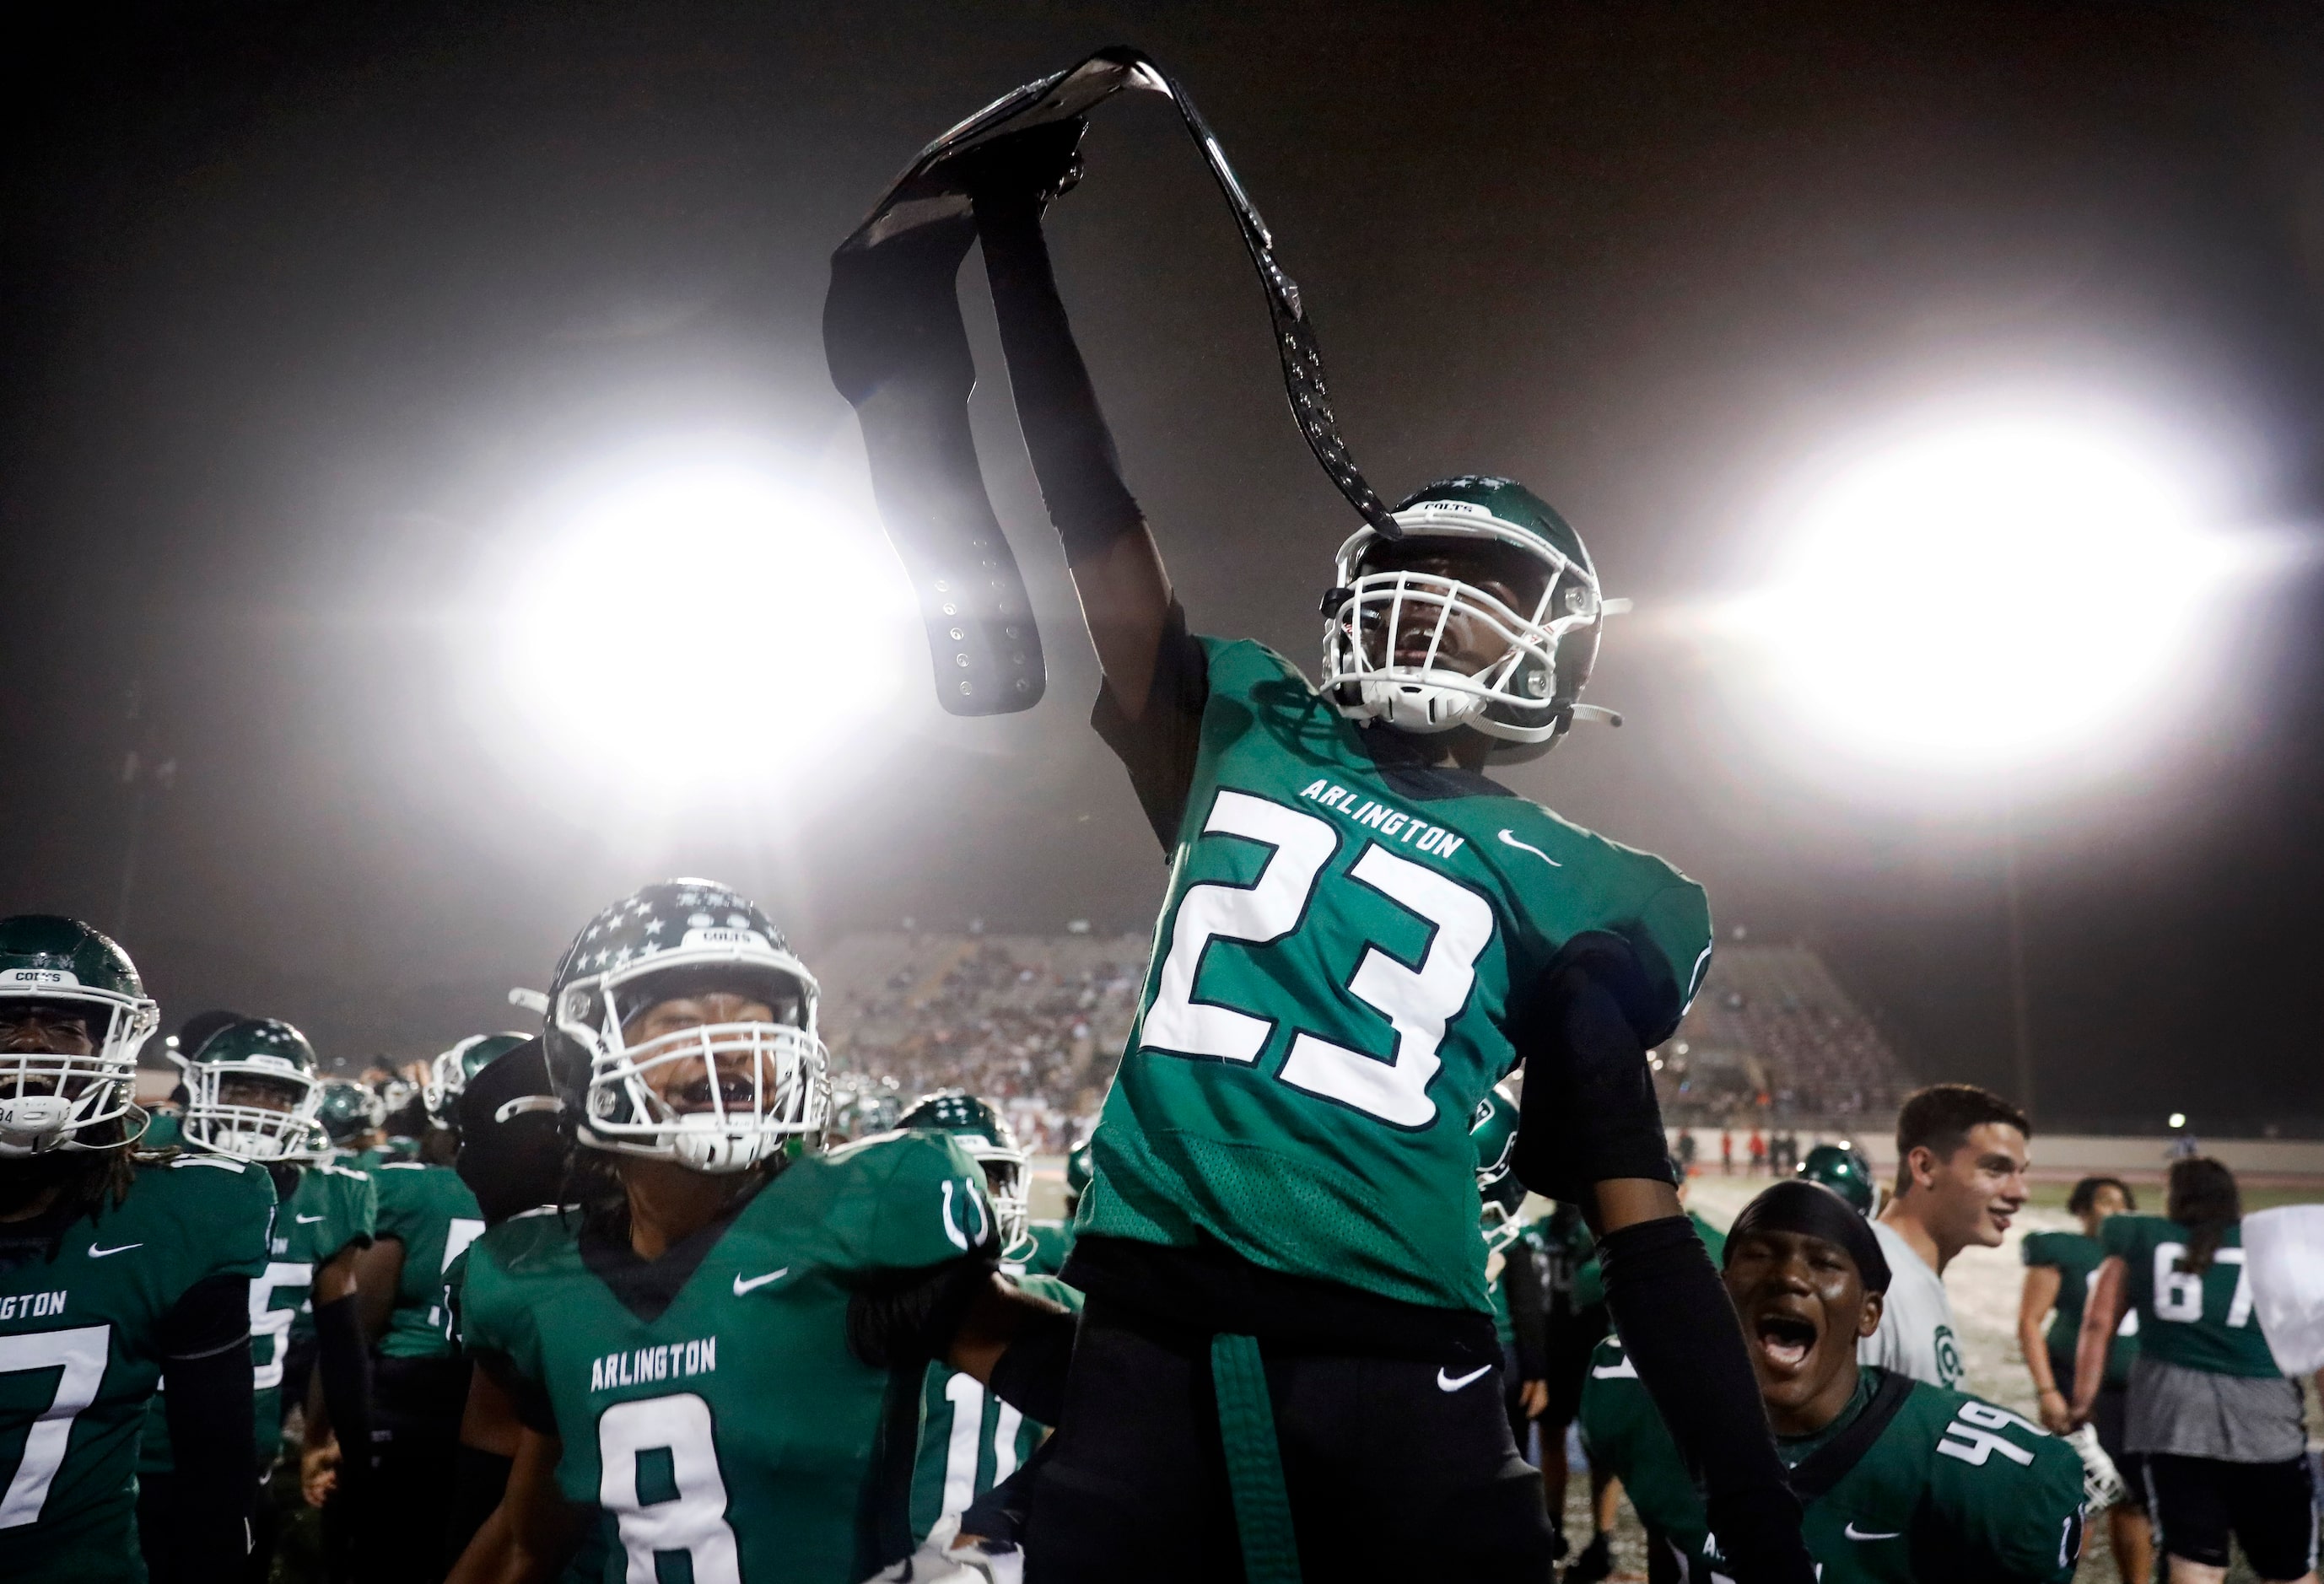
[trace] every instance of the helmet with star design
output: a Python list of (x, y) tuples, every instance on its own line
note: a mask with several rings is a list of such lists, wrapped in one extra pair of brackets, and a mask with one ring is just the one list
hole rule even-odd
[(584, 928), (556, 969), (543, 1036), (550, 1078), (586, 1148), (667, 1160), (711, 1174), (746, 1171), (774, 1162), (788, 1149), (810, 1147), (825, 1129), (830, 1102), (826, 1053), (816, 1033), (817, 983), (758, 906), (715, 880), (677, 879), (649, 886), (605, 908)]

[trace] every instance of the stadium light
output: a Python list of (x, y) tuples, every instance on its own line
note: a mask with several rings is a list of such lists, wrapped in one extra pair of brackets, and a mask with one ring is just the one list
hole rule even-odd
[(2186, 1125), (2187, 1119), (2186, 1115), (2182, 1112), (2172, 1112), (2168, 1119), (2170, 1128), (2175, 1130), (2183, 1128)]
[(2239, 557), (2228, 539), (2202, 532), (2187, 471), (2154, 441), (2057, 412), (2003, 408), (1897, 434), (1830, 469), (1795, 502), (1769, 585), (1730, 608), (1730, 624), (1762, 649), (1782, 695), (1804, 727), (1845, 752), (1906, 771), (1989, 773), (2070, 758), (2154, 714), (2194, 632)]
[(518, 563), (498, 632), (500, 677), (506, 694), (560, 753), (649, 794), (683, 794), (712, 787), (779, 802), (817, 751), (876, 722), (903, 683), (902, 659), (918, 652), (899, 576), (876, 527), (790, 483), (765, 456), (696, 446), (613, 461), (567, 485), (537, 508)]

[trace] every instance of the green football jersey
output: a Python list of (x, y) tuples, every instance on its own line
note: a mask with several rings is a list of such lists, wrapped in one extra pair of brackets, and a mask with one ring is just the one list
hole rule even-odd
[[(300, 1167), (297, 1185), (276, 1212), (271, 1237), (271, 1258), (250, 1285), (256, 1451), (260, 1469), (271, 1469), (282, 1450), (281, 1424), (287, 1407), (281, 1397), (286, 1356), (294, 1337), (313, 1332), (309, 1293), (315, 1270), (353, 1244), (367, 1243), (372, 1239), (377, 1208), (370, 1176), (338, 1165), (320, 1164)], [(175, 1468), (163, 1404), (158, 1395), (152, 1405), (137, 1464), (141, 1473), (168, 1473)], [(187, 1160), (229, 1157), (188, 1155)]]
[(1598, 931), (1627, 941), (1643, 971), (1654, 1023), (1674, 1027), (1709, 961), (1711, 935), (1703, 891), (1660, 860), (1598, 837), (1475, 775), (1381, 764), (1366, 750), (1367, 733), (1339, 715), (1295, 668), (1258, 643), (1205, 639), (1209, 694), (1138, 1020), (1093, 1139), (1094, 1174), (1077, 1217), (1079, 1231), (1186, 1248), (1213, 1238), (1254, 1264), (1417, 1304), (1489, 1312), (1470, 1120), (1483, 1093), (1518, 1061), (1511, 1027), (1538, 980), (1568, 942)]
[(163, 1365), (159, 1330), (172, 1307), (198, 1282), (220, 1275), (248, 1276), (255, 1288), (268, 1266), (267, 1238), (276, 1196), (263, 1169), (217, 1156), (181, 1156), (137, 1165), (128, 1198), (77, 1221), (38, 1247), (11, 1246), (0, 1227), (0, 1572), (13, 1581), (56, 1579), (91, 1584), (144, 1578), (134, 1524), (139, 1441)]
[(182, 1114), (175, 1110), (156, 1109), (149, 1112), (146, 1128), (137, 1139), (134, 1147), (142, 1152), (157, 1152), (180, 1147), (182, 1139)]
[(851, 1292), (882, 1273), (927, 1271), (990, 1246), (995, 1225), (981, 1168), (949, 1135), (919, 1132), (878, 1136), (793, 1161), (724, 1222), (653, 1263), (585, 1234), (574, 1215), (519, 1216), (470, 1244), (459, 1298), (463, 1341), (473, 1353), (503, 1361), (563, 1441), (557, 1478), (567, 1500), (601, 1505), (618, 1525), (604, 1572), (606, 1584), (663, 1577), (759, 1584), (853, 1584), (909, 1552), (909, 1481), (902, 1463), (916, 1449), (922, 1373), (872, 1369), (848, 1348), (845, 1322)]
[(1034, 1250), (1021, 1261), (1022, 1275), (1054, 1275), (1062, 1270), (1065, 1260), (1070, 1252), (1073, 1238), (1073, 1224), (1067, 1221), (1033, 1220), (1028, 1223), (1028, 1231)]
[(398, 1238), (405, 1247), (401, 1272), (388, 1328), (376, 1347), (382, 1356), (392, 1358), (449, 1358), (457, 1350), (447, 1333), (443, 1297), (446, 1275), (455, 1258), (485, 1229), (483, 1215), (474, 1195), (451, 1167), (390, 1160), (370, 1173), (378, 1194), (377, 1238)]
[[(912, 1478), (911, 1518), (914, 1541), (924, 1541), (941, 1518), (956, 1515), (1021, 1467), (1050, 1428), (1025, 1418), (1019, 1411), (996, 1397), (973, 1377), (936, 1361), (927, 1367), (923, 1390), (920, 1443)], [(1084, 1296), (1075, 1289), (1050, 1276), (1024, 1275), (1014, 1278), (1020, 1288), (1080, 1312)]]
[[(1915, 1381), (1901, 1408), (1850, 1469), (1803, 1509), (1802, 1533), (1824, 1584), (1928, 1584), (1974, 1579), (1982, 1584), (2064, 1584), (2079, 1561), (2084, 1524), (2082, 1465), (2073, 1448), (2020, 1416), (1976, 1397)], [(1611, 1337), (1594, 1352), (1581, 1408), (1582, 1434), (1592, 1455), (1619, 1478), (1645, 1526), (1678, 1556), (1691, 1579), (1723, 1579), (1728, 1565), (1706, 1524), (1702, 1501), (1635, 1368)], [(1840, 1434), (1870, 1400), (1885, 1372), (1866, 1367), (1854, 1398), (1840, 1418), (1815, 1437), (1777, 1440), (1778, 1454), (1793, 1468)]]
[(2258, 1377), (2282, 1376), (2254, 1313), (2254, 1301), (2246, 1270), (2239, 1222), (2226, 1229), (2209, 1267), (2199, 1275), (2178, 1268), (2193, 1239), (2188, 1228), (2162, 1217), (2118, 1213), (2101, 1223), (2099, 1238), (2105, 1255), (2126, 1260), (2127, 1304), (2138, 1315), (2141, 1349), (2165, 1362), (2209, 1373)]
[[(2072, 1381), (2076, 1349), (2089, 1290), (2095, 1282), (2106, 1251), (2098, 1239), (2076, 1231), (2036, 1231), (2025, 1234), (2020, 1251), (2024, 1266), (2055, 1268), (2060, 1272), (2060, 1287), (2044, 1339), (2054, 1377), (2063, 1388)], [(2139, 1315), (2135, 1307), (2126, 1309), (2107, 1352), (2104, 1381), (2110, 1386), (2125, 1386), (2138, 1349)]]

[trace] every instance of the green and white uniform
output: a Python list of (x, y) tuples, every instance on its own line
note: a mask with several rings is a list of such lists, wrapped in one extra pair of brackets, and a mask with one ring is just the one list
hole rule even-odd
[(2238, 1224), (2227, 1227), (2209, 1268), (2199, 1275), (2178, 1269), (2194, 1238), (2189, 1229), (2163, 1217), (2118, 1213), (2101, 1223), (2099, 1240), (2105, 1255), (2125, 1259), (2128, 1311), (2140, 1318), (2141, 1353), (2170, 1364), (2210, 1374), (2255, 1377), (2279, 1377), (2282, 1375), (2255, 1315)]
[(401, 1273), (387, 1330), (377, 1344), (378, 1352), (386, 1358), (450, 1358), (456, 1350), (447, 1333), (443, 1300), (446, 1275), (455, 1259), (484, 1229), (484, 1218), (474, 1195), (450, 1167), (389, 1160), (370, 1173), (378, 1196), (376, 1237), (401, 1239), (404, 1248)]
[(1056, 1275), (1062, 1268), (1072, 1247), (1073, 1225), (1070, 1221), (1037, 1220), (1028, 1222), (1027, 1231), (1033, 1248), (1021, 1262), (1023, 1274), (1033, 1275)]
[[(276, 1211), (271, 1235), (269, 1260), (252, 1281), (250, 1292), (257, 1465), (261, 1474), (272, 1468), (282, 1446), (284, 1361), (294, 1340), (311, 1334), (314, 1327), (309, 1294), (315, 1271), (349, 1247), (370, 1242), (376, 1217), (375, 1192), (368, 1174), (328, 1164), (300, 1166), (297, 1186)], [(140, 1473), (164, 1474), (175, 1468), (163, 1403), (157, 1395), (152, 1405), (138, 1463)], [(186, 1156), (183, 1161), (227, 1160), (226, 1156)], [(251, 1168), (266, 1175), (262, 1165)]]
[(1101, 723), (1130, 765), (1149, 816), (1172, 847), (1170, 882), (1134, 1033), (1094, 1137), (1095, 1176), (1080, 1207), (1076, 1233), (1187, 1249), (1211, 1239), (1250, 1264), (1414, 1305), (1489, 1314), (1469, 1120), (1486, 1091), (1520, 1062), (1528, 1005), (1546, 971), (1580, 937), (1613, 937), (1634, 961), (1633, 1020), (1648, 1044), (1677, 1022), (1710, 957), (1711, 928), (1702, 890), (1660, 860), (1591, 834), (1478, 775), (1398, 760), (1411, 747), (1398, 733), (1345, 721), (1288, 662), (1256, 642), (1199, 639), (1204, 699), (1190, 770), (1143, 764), (1135, 726)]
[[(1824, 1584), (2060, 1584), (2074, 1575), (2083, 1533), (2083, 1467), (2071, 1447), (2015, 1414), (1973, 1396), (1914, 1381), (1901, 1408), (1850, 1468), (1805, 1506), (1802, 1532)], [(1615, 1339), (1597, 1350), (1584, 1390), (1580, 1426), (1595, 1464), (1617, 1474), (1642, 1521), (1692, 1584), (1728, 1579), (1727, 1564), (1706, 1524), (1703, 1505), (1646, 1391)], [(1816, 1436), (1777, 1441), (1779, 1455), (1794, 1469), (1845, 1431), (1870, 1403), (1886, 1372), (1865, 1367), (1854, 1398), (1832, 1423)]]
[(182, 1156), (138, 1165), (128, 1198), (30, 1242), (11, 1243), (0, 1226), (0, 1574), (15, 1582), (56, 1579), (88, 1584), (143, 1579), (134, 1523), (139, 1441), (163, 1367), (167, 1317), (188, 1291), (211, 1276), (247, 1276), (257, 1292), (269, 1267), (267, 1236), (276, 1196), (263, 1169), (218, 1156)]
[(575, 1215), (521, 1216), (493, 1229), (469, 1247), (459, 1302), (465, 1345), (510, 1380), (528, 1424), (562, 1438), (557, 1480), (567, 1501), (599, 1504), (619, 1528), (605, 1568), (605, 1583), (677, 1577), (758, 1584), (853, 1584), (910, 1552), (908, 1460), (917, 1448), (922, 1372), (872, 1369), (848, 1348), (845, 1322), (852, 1291), (887, 1274), (926, 1273), (989, 1246), (994, 1222), (980, 1167), (945, 1135), (885, 1135), (794, 1160), (730, 1216), (651, 1263), (584, 1229)]
[[(927, 1365), (924, 1385), (920, 1446), (912, 1478), (911, 1520), (915, 1541), (925, 1540), (940, 1519), (957, 1515), (1019, 1469), (1039, 1444), (1047, 1429), (995, 1396), (973, 1377), (937, 1362)], [(1055, 1277), (1029, 1275), (1013, 1278), (1022, 1290), (1080, 1312), (1083, 1295)]]
[[(2060, 1272), (2060, 1287), (2043, 1339), (2055, 1380), (2070, 1394), (2079, 1334), (2089, 1292), (2106, 1257), (2102, 1241), (2078, 1231), (2036, 1231), (2026, 1234), (2021, 1244), (2022, 1263), (2028, 1268), (2054, 1268)], [(2139, 1319), (2136, 1306), (2127, 1307), (2107, 1353), (2104, 1383), (2109, 1386), (2125, 1386), (2138, 1351)]]

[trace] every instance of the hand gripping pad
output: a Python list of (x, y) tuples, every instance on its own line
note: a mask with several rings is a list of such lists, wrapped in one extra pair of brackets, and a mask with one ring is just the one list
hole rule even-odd
[(881, 517), (913, 582), (928, 636), (939, 700), (951, 714), (972, 716), (1022, 711), (1038, 701), (1046, 686), (1040, 644), (1020, 575), (988, 500), (965, 412), (975, 369), (958, 308), (955, 277), (976, 228), (964, 155), (1008, 136), (1081, 118), (1122, 88), (1155, 90), (1172, 99), (1231, 207), (1267, 295), (1289, 402), (1305, 441), (1352, 507), (1388, 539), (1401, 537), (1387, 509), (1348, 456), (1329, 406), (1319, 355), (1294, 281), (1274, 262), (1271, 235), (1241, 189), (1206, 123), (1176, 84), (1140, 51), (1112, 46), (1067, 69), (1017, 89), (960, 124), (926, 148), (835, 254), (823, 327), (833, 380), (860, 416)]

